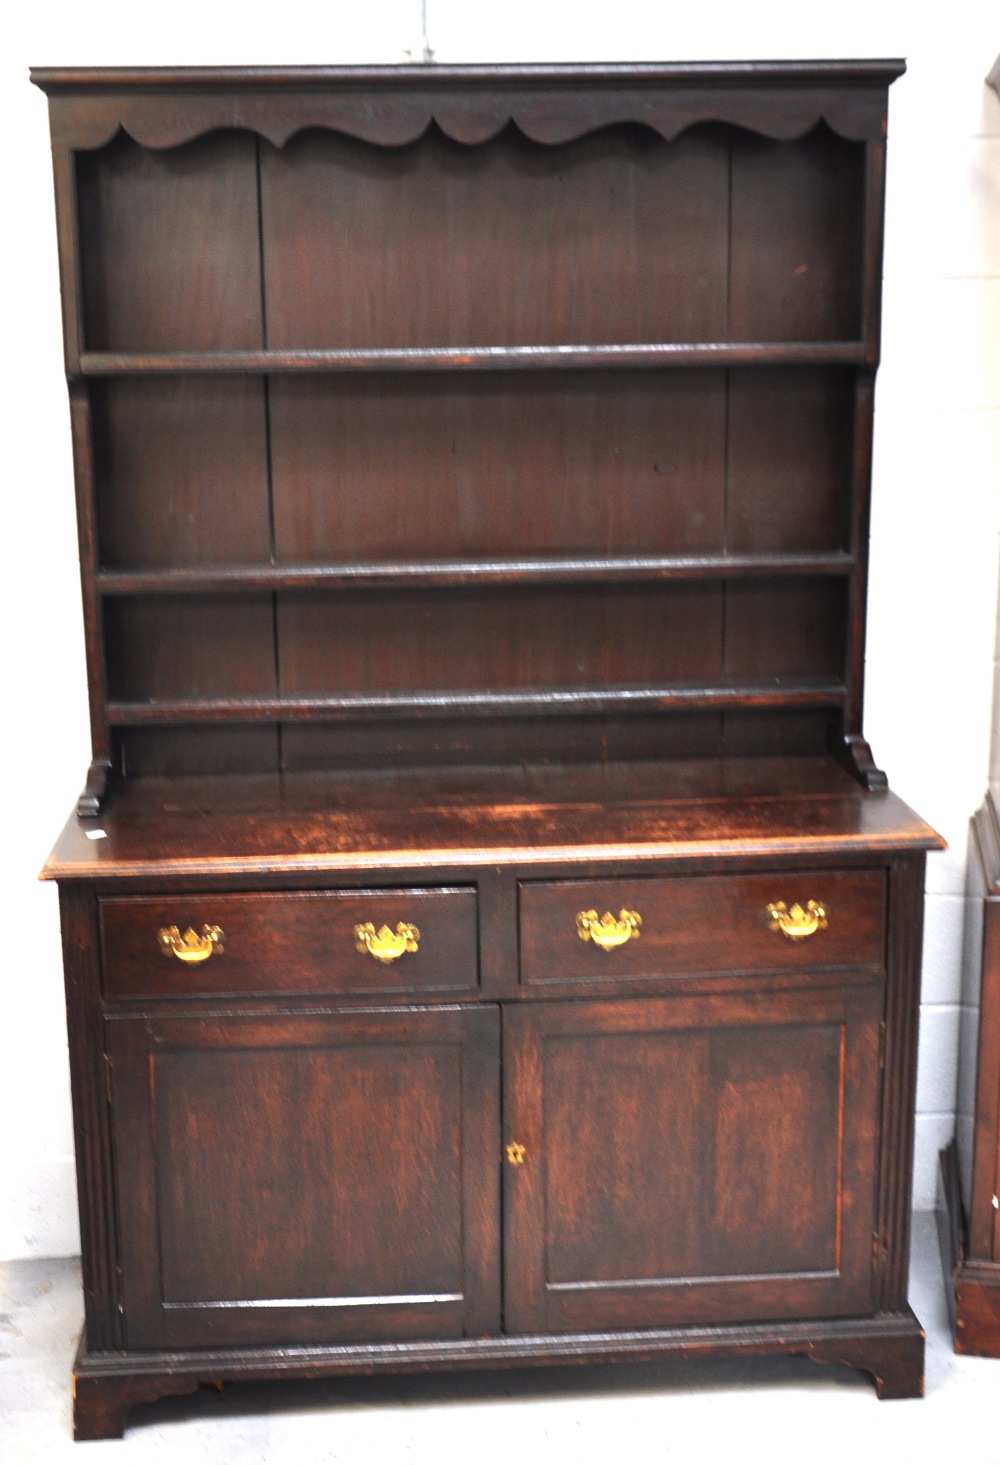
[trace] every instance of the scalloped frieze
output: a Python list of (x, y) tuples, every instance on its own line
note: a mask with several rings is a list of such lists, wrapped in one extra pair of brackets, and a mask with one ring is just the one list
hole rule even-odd
[(776, 140), (800, 138), (822, 120), (846, 141), (879, 141), (884, 137), (886, 96), (885, 87), (742, 87), (598, 88), (456, 92), (424, 85), (410, 89), (267, 91), (116, 92), (92, 95), (54, 95), (51, 99), (53, 140), (72, 150), (92, 150), (106, 145), (121, 128), (140, 145), (153, 149), (173, 147), (219, 129), (250, 130), (280, 148), (295, 134), (309, 128), (327, 128), (378, 146), (399, 147), (417, 140), (433, 122), (450, 140), (471, 146), (490, 141), (512, 121), (527, 138), (550, 146), (573, 141), (593, 131), (624, 122), (646, 126), (668, 141), (697, 123), (715, 121), (739, 126)]

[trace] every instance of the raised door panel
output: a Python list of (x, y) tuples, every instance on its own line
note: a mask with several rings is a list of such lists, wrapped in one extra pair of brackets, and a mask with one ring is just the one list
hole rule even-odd
[(496, 1009), (443, 1009), (291, 1016), (112, 1020), (109, 1025), (126, 1341), (129, 1347), (283, 1344), (477, 1335), (499, 1330), (498, 1019)]
[(853, 991), (529, 1006), (505, 1010), (505, 1139), (512, 1146), (505, 1169), (505, 1319), (509, 1332), (567, 1331), (864, 1314), (872, 1309), (872, 1240), (875, 1210), (880, 988)]

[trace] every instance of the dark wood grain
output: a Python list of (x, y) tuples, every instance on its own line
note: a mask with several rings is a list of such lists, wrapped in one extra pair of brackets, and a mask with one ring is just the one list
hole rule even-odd
[(42, 872), (48, 879), (213, 877), (359, 869), (564, 864), (582, 868), (610, 858), (677, 862), (692, 858), (825, 860), (897, 850), (942, 848), (941, 838), (892, 793), (872, 798), (829, 759), (732, 760), (496, 769), (359, 772), (262, 778), (140, 779), (120, 785), (101, 817), (106, 838), (90, 841), (73, 817)]
[(727, 236), (726, 195), (727, 149), (713, 136), (696, 130), (669, 144), (637, 128), (608, 128), (555, 150), (532, 142), (514, 127), (473, 149), (452, 141), (433, 127), (417, 143), (388, 151), (332, 133), (303, 133), (279, 150), (264, 147), (261, 159), (262, 228), (269, 344), (275, 348), (525, 345), (719, 340), (723, 338)]
[[(132, 1405), (214, 1380), (787, 1351), (867, 1369), (884, 1398), (920, 1393), (924, 1337), (906, 1302), (923, 858), (941, 840), (887, 790), (862, 732), (873, 389), (878, 356), (887, 87), (901, 62), (647, 66), (48, 70), (33, 75), (49, 95), (91, 712), (92, 762), (80, 807), (42, 873), (61, 883), (88, 1330), (75, 1369), (77, 1437), (120, 1435)], [(579, 940), (577, 912), (639, 909), (642, 934), (611, 953)], [(383, 966), (355, 946), (356, 925), (417, 926), (418, 948)], [(828, 924), (800, 943), (769, 929), (768, 904), (822, 902)], [(188, 965), (161, 950), (159, 930), (222, 928), (209, 959)]]
[(864, 230), (861, 277), (862, 307), (861, 334), (874, 358), (877, 362), (881, 344), (882, 273), (886, 174), (886, 144), (884, 138), (868, 139), (864, 149), (864, 196), (862, 224)]
[(941, 1157), (943, 1188), (938, 1210), (946, 1286), (956, 1351), (1000, 1358), (1000, 1220), (995, 1198), (1000, 1194), (1000, 826), (996, 786), (990, 785), (985, 801), (970, 823), (966, 891), (967, 906), (958, 1074), (956, 1135)]
[(870, 1232), (875, 1201), (874, 1128), (880, 998), (878, 990), (844, 995), (681, 999), (648, 1002), (526, 1005), (505, 1011), (505, 1134), (526, 1148), (523, 1165), (505, 1167), (505, 1230), (508, 1326), (520, 1332), (659, 1326), (757, 1316), (818, 1316), (869, 1310), (871, 1295)]
[(92, 349), (125, 351), (250, 349), (263, 347), (259, 254), (256, 143), (247, 136), (224, 132), (177, 150), (150, 152), (121, 134), (101, 152), (78, 154), (79, 242), (86, 343)]
[(746, 1323), (616, 1332), (487, 1337), (391, 1344), (286, 1347), (281, 1349), (209, 1349), (131, 1352), (125, 1364), (119, 1354), (95, 1354), (81, 1348), (74, 1367), (75, 1385), (85, 1404), (77, 1411), (78, 1429), (92, 1427), (95, 1433), (78, 1433), (78, 1438), (121, 1437), (129, 1409), (137, 1403), (172, 1394), (192, 1392), (199, 1382), (231, 1381), (240, 1383), (460, 1370), (613, 1363), (739, 1358), (760, 1355), (803, 1355), (818, 1364), (849, 1366), (868, 1374), (881, 1398), (919, 1398), (923, 1392), (924, 1333), (909, 1307), (901, 1313), (843, 1319)]
[[(815, 870), (763, 875), (658, 879), (644, 878), (610, 881), (526, 882), (519, 887), (521, 978), (525, 984), (552, 987), (568, 983), (598, 985), (696, 973), (758, 973), (792, 969), (818, 973), (850, 965), (866, 969), (870, 978), (885, 969), (885, 881), (881, 872), (844, 872)], [(627, 943), (608, 952), (578, 936), (576, 913), (591, 909), (616, 915), (623, 909), (640, 913), (642, 924)], [(789, 907), (816, 899), (823, 907), (829, 924), (806, 939), (791, 939), (769, 928), (768, 906), (781, 899)]]
[(847, 619), (847, 672), (851, 688), (845, 731), (850, 739), (862, 738), (868, 573), (868, 531), (870, 508), (873, 424), (874, 420), (874, 373), (859, 372), (855, 386), (850, 539), (850, 548), (856, 563), (856, 570), (850, 585)]
[(505, 690), (552, 690), (714, 682), (720, 678), (722, 653), (722, 587), (684, 584), (659, 587), (643, 593), (627, 590), (574, 590), (561, 593), (527, 590), (515, 596), (501, 591), (376, 595), (360, 592), (344, 599), (288, 594), (278, 596), (277, 627), (281, 695), (479, 692), (503, 695)]
[(97, 572), (96, 585), (101, 595), (135, 595), (239, 592), (260, 589), (350, 589), (449, 588), (509, 585), (639, 584), (670, 580), (796, 577), (812, 576), (842, 578), (852, 574), (853, 557), (837, 551), (809, 553), (765, 552), (744, 554), (635, 554), (512, 556), (501, 558), (412, 560), (363, 560), (280, 564), (185, 565), (143, 570), (107, 569)]
[(759, 683), (770, 677), (780, 687), (782, 679), (843, 681), (845, 674), (845, 588), (839, 581), (784, 581), (776, 582), (745, 581), (726, 586), (725, 629), (725, 676), (734, 684)]
[[(363, 780), (371, 770), (389, 767), (410, 773), (440, 769), (519, 770), (527, 763), (576, 763), (600, 761), (606, 748), (608, 720), (599, 709), (553, 718), (540, 718), (530, 705), (520, 710), (508, 707), (493, 714), (482, 708), (476, 716), (453, 705), (415, 712), (412, 703), (375, 720), (366, 713), (279, 722), (283, 770), (294, 783), (300, 774), (324, 776), (329, 770), (349, 771)], [(645, 755), (655, 756), (662, 750), (662, 718), (646, 731)]]
[(1000, 1262), (970, 1256), (957, 1144), (953, 1139), (941, 1153), (937, 1213), (938, 1233), (945, 1279), (945, 1293), (956, 1353), (1000, 1359)]
[(88, 1373), (88, 1365), (93, 1369), (93, 1360), (103, 1356), (88, 1351), (85, 1339), (81, 1340), (74, 1364), (73, 1381), (73, 1429), (75, 1442), (123, 1438), (131, 1409), (140, 1404), (153, 1402), (161, 1398), (195, 1393), (199, 1385), (199, 1379), (175, 1372), (146, 1377), (132, 1373), (125, 1376), (114, 1377), (98, 1369)]
[[(186, 997), (214, 994), (324, 992), (352, 994), (376, 1000), (410, 991), (423, 996), (445, 993), (476, 995), (478, 930), (475, 890), (407, 890), (255, 895), (212, 894), (162, 900), (114, 899), (101, 901), (101, 929), (104, 957), (104, 989), (106, 997)], [(358, 950), (353, 928), (368, 922), (394, 931), (401, 920), (415, 925), (419, 933), (418, 949), (387, 965)], [(176, 925), (182, 934), (190, 927), (199, 933), (204, 925), (221, 927), (225, 936), (206, 962), (188, 965), (161, 950), (157, 932)]]
[(76, 814), (79, 819), (96, 818), (105, 801), (112, 779), (112, 764), (109, 757), (92, 759), (88, 769), (86, 780), (76, 805)]
[[(108, 722), (115, 727), (195, 724), (194, 733), (204, 733), (206, 723), (225, 725), (260, 722), (328, 722), (365, 719), (372, 726), (382, 719), (470, 719), (543, 714), (554, 722), (566, 717), (605, 713), (618, 716), (630, 712), (708, 711), (717, 708), (774, 711), (784, 709), (842, 709), (848, 691), (843, 682), (802, 676), (738, 683), (724, 678), (710, 684), (628, 684), (610, 687), (504, 688), (498, 691), (462, 688), (296, 694), (217, 696), (191, 688), (177, 697), (152, 690), (148, 700), (117, 699), (107, 702)], [(165, 684), (185, 674), (164, 657)], [(795, 746), (752, 751), (803, 751)], [(553, 760), (554, 744), (545, 748), (545, 761)], [(669, 747), (670, 727), (664, 729)], [(708, 757), (718, 751), (710, 746)]]
[(195, 597), (116, 600), (105, 603), (105, 631), (112, 658), (108, 676), (110, 696), (117, 699), (155, 702), (233, 696), (273, 695), (277, 691), (272, 597), (260, 595), (222, 599)]
[(454, 377), (401, 375), (382, 378), (283, 377), (270, 386), (276, 556), (280, 562), (461, 559), (465, 557), (691, 555), (723, 551), (726, 386), (721, 371), (672, 374), (619, 372)]
[(109, 1046), (114, 1076), (116, 1154), (131, 1183), (121, 1202), (126, 1341), (130, 1347), (454, 1336), (498, 1330), (498, 1027), (496, 1010), (483, 1007), (275, 1018), (123, 1019), (109, 1025)]
[(732, 197), (729, 325), (733, 340), (796, 340), (857, 339), (861, 325), (861, 257), (864, 148), (843, 142), (821, 127), (791, 148), (743, 133), (734, 134), (732, 149)]
[(203, 380), (188, 377), (168, 379), (124, 379), (95, 384), (96, 493), (102, 565), (146, 570), (271, 560), (271, 544), (267, 426), (263, 382), (251, 378)]
[(100, 998), (101, 971), (96, 899), (84, 887), (61, 887), (59, 895), (73, 1111), (79, 1217), (84, 1277), (85, 1341), (92, 1350), (121, 1348), (120, 1284), (118, 1274), (117, 1229), (115, 1214), (115, 1186), (107, 1096), (107, 1074), (103, 1043)]
[[(115, 750), (118, 769), (124, 779), (164, 778), (214, 775), (218, 777), (277, 774), (282, 766), (280, 742), (283, 730), (280, 724), (244, 724), (239, 726), (205, 723), (192, 726), (186, 723), (180, 726), (123, 726), (115, 729)], [(107, 803), (103, 797), (95, 816)]]
[(925, 857), (918, 852), (895, 859), (890, 875), (890, 898), (898, 918), (890, 933), (885, 1004), (884, 1073), (881, 1122), (879, 1201), (873, 1244), (876, 1298), (881, 1307), (893, 1311), (906, 1305), (911, 1229), (917, 1038), (920, 1007), (920, 966), (923, 932), (923, 902)]
[(974, 1063), (965, 1047), (961, 1113), (974, 1118), (972, 1143), (962, 1145), (971, 1158), (969, 1181), (969, 1237), (972, 1257), (1000, 1264), (1000, 1222), (994, 1200), (1000, 1193), (1000, 872), (997, 803), (992, 788), (975, 820), (976, 854), (980, 867), (984, 890), (969, 919), (982, 921), (981, 970), (976, 986), (966, 973), (966, 999), (978, 1009), (978, 1043)]
[(773, 342), (766, 340), (751, 342), (706, 341), (697, 343), (553, 344), (534, 346), (396, 347), (206, 351), (84, 352), (79, 359), (80, 374), (86, 377), (188, 374), (268, 374), (333, 372), (350, 373), (446, 372), (464, 375), (471, 372), (568, 370), (745, 366), (875, 366), (875, 359), (863, 342), (838, 340)]
[(226, 68), (32, 69), (32, 79), (49, 93), (52, 133), (62, 146), (88, 149), (106, 144), (121, 127), (148, 147), (169, 147), (219, 128), (249, 127), (279, 147), (303, 128), (323, 126), (387, 146), (398, 146), (419, 138), (433, 120), (446, 135), (467, 144), (483, 143), (512, 121), (533, 140), (560, 144), (614, 123), (639, 121), (669, 139), (696, 123), (717, 119), (776, 138), (801, 137), (822, 118), (842, 136), (858, 140), (885, 137), (887, 86), (906, 69), (903, 61), (622, 64), (569, 66)]
[(81, 281), (77, 262), (79, 201), (75, 155), (71, 147), (60, 142), (52, 131), (52, 160), (55, 191), (56, 233), (58, 256), (65, 370), (69, 379), (79, 371), (81, 354), (85, 346)]
[[(690, 702), (674, 701), (669, 697), (648, 696), (645, 713), (637, 705), (622, 711), (615, 700), (589, 699), (589, 707), (564, 707), (559, 716), (540, 718), (530, 702), (521, 708), (509, 707), (493, 715), (488, 708), (475, 706), (423, 716), (403, 708), (376, 721), (355, 717), (280, 723), (283, 770), (291, 774), (353, 769), (360, 773), (389, 764), (404, 770), (475, 767), (485, 773), (502, 768), (520, 769), (538, 762), (554, 766), (722, 756), (722, 714), (716, 700), (692, 711)], [(821, 724), (817, 737), (804, 746), (784, 736), (778, 740), (782, 751), (823, 752), (825, 720), (832, 715), (828, 709), (813, 714)], [(660, 715), (663, 706), (672, 708), (669, 719)], [(768, 717), (756, 708), (748, 717)]]
[(91, 762), (98, 765), (111, 763), (111, 736), (105, 707), (107, 670), (99, 597), (96, 590), (96, 578), (100, 557), (95, 492), (94, 433), (90, 393), (84, 383), (72, 382), (69, 388), (76, 512), (89, 702), (91, 743)]
[[(813, 687), (797, 698), (784, 689), (784, 708), (759, 703), (734, 709), (735, 699), (722, 693), (703, 697), (675, 692), (633, 697), (628, 708), (588, 697), (579, 708), (561, 705), (559, 715), (541, 720), (530, 703), (498, 709), (499, 716), (474, 703), (425, 716), (401, 706), (376, 722), (346, 715), (280, 722), (282, 769), (291, 774), (352, 769), (362, 773), (390, 762), (406, 770), (472, 766), (485, 771), (543, 762), (554, 765), (722, 757), (818, 757), (826, 752), (828, 732), (841, 704), (837, 689), (819, 695)], [(123, 741), (173, 731), (145, 726), (118, 732)], [(187, 772), (213, 772), (208, 765)]]
[(956, 1284), (956, 1298), (958, 1310), (958, 1322), (955, 1340), (955, 1351), (962, 1354), (993, 1358), (1000, 1357), (1000, 1264), (994, 1263), (966, 1264)]
[(847, 507), (853, 447), (853, 379), (848, 372), (802, 369), (757, 371), (735, 370), (729, 373), (727, 468), (726, 546), (736, 553), (794, 553), (845, 550), (849, 544), (851, 529)]
[[(836, 727), (840, 721), (838, 712), (787, 707), (781, 708), (728, 709), (722, 713), (719, 752), (720, 756), (736, 759), (768, 757), (796, 758), (813, 757), (826, 753), (831, 727)], [(703, 757), (707, 749), (703, 746), (700, 751)]]

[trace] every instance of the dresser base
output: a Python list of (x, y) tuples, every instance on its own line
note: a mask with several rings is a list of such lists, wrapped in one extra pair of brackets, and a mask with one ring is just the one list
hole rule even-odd
[(966, 1234), (960, 1188), (956, 1145), (953, 1141), (940, 1155), (939, 1192), (937, 1211), (938, 1234), (945, 1279), (945, 1289), (956, 1353), (1000, 1358), (1000, 1264), (968, 1257), (966, 1253)]
[(168, 1396), (193, 1393), (201, 1384), (273, 1381), (353, 1375), (395, 1374), (485, 1368), (627, 1362), (777, 1354), (803, 1354), (820, 1364), (843, 1364), (870, 1374), (880, 1399), (922, 1397), (924, 1379), (924, 1332), (911, 1310), (871, 1318), (672, 1329), (636, 1332), (469, 1339), (377, 1345), (210, 1350), (126, 1354), (89, 1351), (82, 1341), (74, 1367), (74, 1429), (76, 1440), (122, 1437), (132, 1407)]

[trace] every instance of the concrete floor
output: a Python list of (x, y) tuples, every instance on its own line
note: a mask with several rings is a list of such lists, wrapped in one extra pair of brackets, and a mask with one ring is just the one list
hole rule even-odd
[(871, 1385), (852, 1371), (791, 1359), (574, 1369), (393, 1380), (236, 1387), (139, 1407), (122, 1442), (72, 1444), (69, 1375), (81, 1319), (78, 1264), (71, 1260), (0, 1263), (0, 1463), (54, 1462), (231, 1462), (363, 1462), (370, 1465), (439, 1465), (472, 1457), (477, 1465), (532, 1465), (536, 1461), (610, 1465), (647, 1461), (735, 1465), (750, 1461), (851, 1465), (900, 1461), (910, 1465), (947, 1459), (956, 1451), (980, 1465), (1000, 1465), (1000, 1361), (958, 1358), (951, 1352), (932, 1217), (916, 1216), (910, 1300), (928, 1332), (927, 1397), (922, 1401), (877, 1402)]

